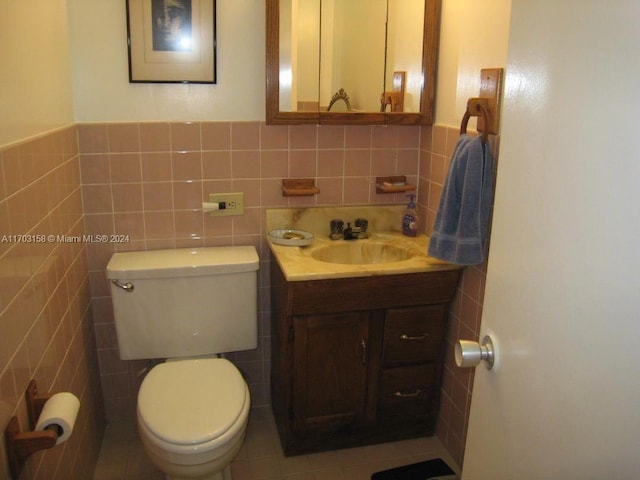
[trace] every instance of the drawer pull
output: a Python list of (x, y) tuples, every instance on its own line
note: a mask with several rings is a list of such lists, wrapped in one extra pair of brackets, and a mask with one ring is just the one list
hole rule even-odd
[(404, 341), (424, 340), (428, 335), (429, 334), (425, 333), (422, 335), (416, 336), (412, 336), (404, 334), (400, 335), (400, 339)]
[(421, 389), (417, 389), (413, 392), (409, 393), (405, 393), (398, 391), (393, 393), (393, 396), (397, 398), (410, 398), (419, 396), (422, 392), (422, 390)]
[(365, 340), (363, 338), (361, 341), (361, 348), (362, 356), (361, 361), (363, 366), (367, 364), (367, 344)]

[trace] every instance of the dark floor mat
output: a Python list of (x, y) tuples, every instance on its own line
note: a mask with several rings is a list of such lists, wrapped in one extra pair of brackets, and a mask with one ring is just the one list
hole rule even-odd
[(375, 473), (371, 476), (371, 480), (427, 480), (438, 476), (453, 475), (454, 473), (448, 465), (442, 459), (435, 459), (391, 469)]

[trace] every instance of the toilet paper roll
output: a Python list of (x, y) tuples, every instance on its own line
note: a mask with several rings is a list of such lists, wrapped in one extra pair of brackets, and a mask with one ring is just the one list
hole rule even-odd
[(44, 430), (48, 427), (56, 425), (59, 426), (62, 432), (58, 436), (56, 444), (62, 443), (68, 439), (72, 433), (79, 409), (80, 403), (77, 397), (71, 393), (67, 392), (54, 394), (45, 404), (42, 411), (35, 428), (36, 432)]

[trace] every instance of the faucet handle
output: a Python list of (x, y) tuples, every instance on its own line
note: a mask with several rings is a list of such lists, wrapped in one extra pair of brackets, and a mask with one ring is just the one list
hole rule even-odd
[(361, 239), (365, 239), (368, 238), (367, 230), (368, 226), (368, 222), (366, 219), (362, 218), (357, 218), (354, 223), (355, 223), (355, 229), (357, 232), (357, 238)]
[(367, 220), (363, 218), (357, 218), (354, 223), (356, 227), (360, 228), (361, 231), (364, 232), (367, 230), (368, 226), (368, 220)]
[(344, 222), (340, 219), (332, 219), (330, 222), (330, 237), (333, 241), (334, 240), (341, 238), (343, 234)]

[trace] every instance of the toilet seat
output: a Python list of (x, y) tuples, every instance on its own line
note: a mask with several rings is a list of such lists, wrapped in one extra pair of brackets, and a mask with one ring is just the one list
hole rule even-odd
[(160, 364), (152, 369), (142, 383), (138, 396), (138, 420), (149, 440), (163, 450), (178, 454), (203, 453), (218, 447), (234, 437), (243, 426), (249, 407), (249, 391), (238, 369), (228, 360), (220, 358), (184, 360)]

